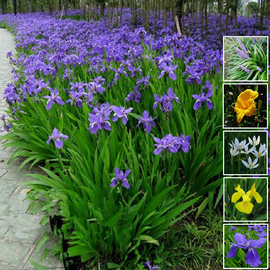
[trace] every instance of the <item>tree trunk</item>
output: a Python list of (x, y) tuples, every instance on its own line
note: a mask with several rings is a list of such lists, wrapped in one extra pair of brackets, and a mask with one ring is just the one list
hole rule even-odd
[(229, 0), (226, 0), (226, 32), (228, 29), (229, 15)]
[(149, 31), (149, 0), (145, 0), (145, 24), (144, 26), (146, 31)]
[(182, 27), (182, 16), (183, 12), (184, 0), (177, 0), (175, 8), (175, 14), (177, 17), (179, 21), (180, 27), (180, 28), (182, 31), (183, 34), (184, 32), (184, 22)]

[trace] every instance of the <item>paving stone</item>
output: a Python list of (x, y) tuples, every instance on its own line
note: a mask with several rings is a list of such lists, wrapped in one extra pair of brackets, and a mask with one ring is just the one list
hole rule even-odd
[[(42, 171), (36, 165), (29, 171), (29, 165), (27, 165), (19, 171), (17, 171), (24, 159), (16, 158), (11, 164), (7, 164), (13, 153), (13, 148), (4, 149), (3, 145), (5, 132), (0, 132), (0, 220), (0, 270), (6, 270), (10, 269), (17, 270), (34, 270), (35, 268), (29, 261), (29, 257), (38, 262), (42, 252), (34, 252), (44, 232), (47, 228), (39, 224), (43, 215), (32, 215), (27, 212), (30, 202), (26, 200), (27, 186), (21, 184), (24, 182), (33, 179), (25, 174), (34, 173), (41, 173)], [(6, 30), (0, 28), (0, 105), (0, 115), (6, 114), (6, 103), (2, 96), (2, 94), (7, 85), (12, 82), (11, 67), (9, 61), (6, 57), (7, 52), (15, 50), (14, 36)], [(52, 269), (56, 270), (64, 269), (63, 265), (58, 258), (51, 255), (49, 255), (41, 264), (47, 269)], [(55, 239), (50, 239), (48, 245), (53, 247)], [(2, 130), (2, 121), (0, 121), (0, 131)], [(47, 247), (45, 245), (43, 249)]]
[(10, 200), (10, 197), (12, 194), (16, 189), (18, 185), (14, 184), (14, 182), (2, 179), (0, 179), (1, 190), (0, 203), (1, 204), (8, 204)]
[(41, 219), (41, 217), (28, 214), (23, 214), (25, 215), (13, 216), (12, 216), (8, 218), (9, 224), (9, 229), (6, 233), (4, 237), (6, 240), (11, 241), (16, 241), (21, 243), (34, 245), (35, 241), (36, 242), (40, 235), (43, 235), (45, 228), (41, 225), (39, 224)]
[(6, 242), (2, 242), (0, 246), (0, 261), (4, 262), (9, 263), (9, 265), (13, 267), (17, 267), (17, 269), (21, 269), (23, 261), (31, 249), (31, 247), (29, 246), (23, 245), (20, 243), (13, 242), (9, 242), (5, 241)]

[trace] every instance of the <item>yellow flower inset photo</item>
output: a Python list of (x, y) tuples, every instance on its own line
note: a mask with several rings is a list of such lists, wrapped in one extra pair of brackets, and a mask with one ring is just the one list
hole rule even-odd
[(265, 222), (269, 220), (267, 214), (268, 212), (268, 197), (267, 199), (268, 191), (268, 178), (224, 178), (224, 221), (248, 221), (246, 220), (263, 221)]
[(230, 127), (239, 128), (243, 127), (256, 128), (267, 128), (268, 98), (268, 84), (229, 84), (224, 84), (224, 96), (223, 109), (224, 119), (223, 123), (225, 128), (232, 128)]

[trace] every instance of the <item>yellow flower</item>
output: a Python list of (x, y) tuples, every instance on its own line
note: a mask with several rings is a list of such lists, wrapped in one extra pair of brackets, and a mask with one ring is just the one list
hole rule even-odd
[(249, 214), (252, 212), (254, 205), (250, 202), (253, 196), (258, 204), (262, 202), (262, 198), (256, 190), (255, 187), (255, 182), (250, 190), (246, 194), (243, 189), (240, 188), (240, 185), (238, 185), (235, 189), (238, 191), (234, 193), (232, 197), (232, 202), (234, 203), (242, 197), (243, 200), (242, 201), (237, 203), (236, 206), (236, 207), (239, 211), (244, 213)]
[(249, 50), (248, 53), (251, 53)]
[(257, 203), (261, 203), (262, 202), (262, 198), (258, 192), (256, 192), (255, 183), (254, 183), (250, 191), (247, 192), (247, 194), (250, 198), (254, 197)]
[(240, 124), (243, 118), (245, 116), (243, 115), (250, 116), (254, 115), (256, 109), (256, 105), (254, 101), (258, 96), (258, 92), (254, 91), (250, 89), (247, 89), (238, 96), (237, 101), (234, 108), (235, 112), (238, 114), (237, 117), (237, 122)]

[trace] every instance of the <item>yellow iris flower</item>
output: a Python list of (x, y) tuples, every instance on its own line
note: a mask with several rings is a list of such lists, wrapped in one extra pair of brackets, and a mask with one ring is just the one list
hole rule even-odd
[(250, 89), (247, 89), (238, 96), (237, 101), (235, 105), (234, 110), (237, 114), (237, 122), (240, 123), (245, 115), (248, 116), (253, 116), (256, 110), (256, 105), (254, 101), (258, 96), (258, 92)]
[(236, 206), (236, 207), (239, 211), (244, 213), (249, 214), (252, 212), (254, 205), (250, 202), (253, 196), (258, 204), (262, 202), (262, 198), (258, 192), (256, 192), (255, 183), (254, 183), (251, 189), (251, 190), (246, 193), (245, 193), (243, 189), (240, 188), (240, 185), (239, 185), (234, 189), (238, 191), (236, 192), (232, 195), (232, 200), (230, 200), (234, 203), (240, 199), (242, 197), (243, 200), (242, 201), (237, 203)]

